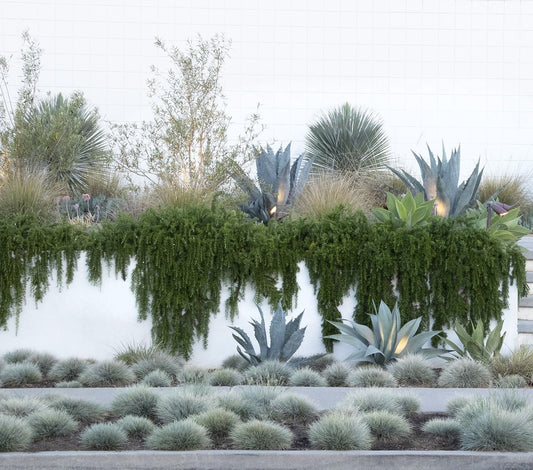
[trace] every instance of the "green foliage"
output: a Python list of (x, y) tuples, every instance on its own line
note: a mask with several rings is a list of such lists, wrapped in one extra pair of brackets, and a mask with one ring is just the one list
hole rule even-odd
[(133, 415), (147, 418), (153, 420), (156, 416), (156, 408), (159, 401), (159, 395), (146, 386), (134, 386), (116, 395), (111, 404), (111, 410), (117, 415), (121, 417), (128, 415)]
[(152, 434), (146, 439), (146, 446), (151, 449), (162, 450), (181, 451), (201, 449), (207, 449), (212, 446), (211, 442), (207, 434), (207, 430), (203, 427), (191, 420), (186, 420), (182, 421), (174, 421), (160, 428), (156, 428)]
[(122, 428), (122, 427), (115, 423), (98, 423), (90, 426), (83, 431), (80, 437), (81, 445), (88, 450), (107, 451), (119, 450), (127, 443), (127, 434)]
[(446, 365), (440, 375), (438, 381), (439, 387), (466, 388), (475, 388), (490, 387), (492, 380), (492, 375), (486, 364), (466, 358), (455, 360)]
[(131, 366), (142, 360), (151, 359), (165, 354), (157, 345), (131, 342), (131, 343), (122, 343), (119, 348), (115, 350), (113, 358), (115, 360), (124, 362), (126, 365)]
[(427, 225), (429, 219), (433, 214), (434, 200), (425, 201), (423, 193), (419, 193), (414, 197), (409, 191), (402, 197), (397, 197), (390, 193), (387, 193), (387, 209), (381, 208), (374, 209), (372, 213), (377, 221), (385, 223), (389, 223), (395, 228), (404, 227), (411, 228), (417, 226)]
[(352, 387), (397, 387), (397, 382), (393, 375), (387, 371), (377, 367), (360, 367), (351, 373), (348, 378), (348, 384)]
[(278, 307), (274, 313), (269, 329), (270, 335), (270, 345), (267, 338), (267, 329), (261, 308), (257, 305), (261, 319), (261, 323), (254, 319), (250, 323), (254, 329), (254, 334), (259, 346), (259, 352), (256, 352), (254, 346), (246, 332), (240, 328), (233, 326), (229, 327), (238, 333), (232, 335), (235, 340), (243, 349), (237, 348), (237, 352), (252, 365), (257, 365), (265, 361), (276, 361), (285, 362), (290, 359), (302, 343), (306, 327), (299, 328), (303, 312), (295, 318), (286, 323), (286, 315), (279, 301)]
[(0, 415), (0, 452), (24, 452), (28, 447), (31, 442), (33, 435), (31, 427), (26, 422), (21, 419), (10, 416)]
[(123, 386), (128, 385), (134, 382), (136, 377), (129, 367), (119, 361), (102, 361), (89, 365), (79, 377), (79, 381), (86, 386), (93, 387), (104, 387)]
[(210, 374), (209, 383), (213, 386), (235, 386), (243, 384), (244, 379), (243, 375), (238, 371), (234, 369), (228, 368), (224, 368), (222, 369), (218, 369), (214, 371)]
[(489, 363), (494, 357), (499, 355), (506, 333), (501, 333), (503, 326), (503, 320), (498, 321), (494, 329), (493, 328), (485, 338), (485, 328), (482, 320), (479, 320), (475, 326), (471, 325), (469, 331), (459, 323), (454, 330), (462, 345), (459, 345), (446, 338), (445, 343), (453, 349), (454, 357), (466, 357), (480, 362)]
[(253, 420), (245, 423), (238, 423), (230, 433), (230, 437), (233, 442), (233, 448), (247, 450), (279, 450), (290, 449), (293, 437), (292, 432), (288, 429), (276, 423), (267, 421)]
[(325, 387), (328, 385), (326, 379), (320, 375), (320, 373), (316, 371), (309, 368), (300, 368), (302, 369), (295, 370), (290, 377), (288, 385), (294, 387)]
[(482, 176), (483, 170), (479, 171), (479, 162), (467, 180), (459, 185), (460, 165), (460, 148), (452, 150), (449, 161), (443, 146), (442, 160), (437, 156), (436, 160), (428, 145), (430, 165), (419, 155), (413, 152), (421, 171), (422, 183), (403, 170), (400, 171), (390, 168), (406, 185), (412, 194), (423, 193), (426, 201), (436, 200), (436, 214), (445, 217), (453, 217), (462, 214), (469, 206), (473, 205)]
[(411, 427), (407, 420), (403, 416), (384, 410), (376, 410), (376, 411), (365, 413), (361, 416), (362, 420), (368, 425), (371, 433), (376, 439), (387, 440), (395, 440), (407, 437), (411, 434)]
[(260, 363), (259, 365), (248, 368), (244, 373), (245, 383), (252, 385), (263, 385), (274, 386), (285, 385), (288, 383), (293, 372), (289, 366), (282, 362), (269, 360)]
[(367, 424), (361, 418), (349, 414), (339, 413), (332, 413), (324, 416), (318, 421), (312, 424), (309, 429), (309, 437), (311, 445), (314, 449), (323, 450), (368, 450), (371, 446), (371, 435)]
[(533, 350), (526, 345), (522, 345), (510, 354), (505, 356), (501, 355), (493, 358), (490, 365), (491, 370), (495, 376), (518, 375), (522, 376), (527, 382), (529, 385), (533, 380)]
[(287, 215), (295, 201), (301, 193), (307, 181), (312, 161), (304, 161), (304, 154), (300, 155), (291, 166), (290, 161), (290, 144), (282, 151), (281, 147), (275, 154), (270, 146), (267, 146), (267, 151), (263, 150), (256, 159), (257, 178), (259, 183), (259, 188), (238, 166), (233, 176), (238, 185), (249, 197), (248, 205), (241, 206), (242, 210), (251, 217), (259, 220), (266, 224), (272, 219), (279, 220)]
[(140, 439), (144, 439), (155, 430), (155, 426), (151, 420), (147, 418), (139, 416), (131, 415), (127, 415), (122, 418), (116, 421), (116, 424), (121, 427), (129, 438)]
[(0, 384), (4, 387), (17, 387), (23, 385), (33, 384), (41, 382), (43, 378), (39, 368), (36, 364), (23, 362), (19, 363), (6, 364), (0, 371)]
[(41, 439), (52, 438), (66, 436), (74, 432), (77, 428), (78, 424), (67, 412), (58, 410), (48, 409), (32, 413), (28, 418), (28, 422), (32, 429), (35, 439)]
[(317, 121), (309, 126), (309, 131), (306, 137), (306, 149), (314, 160), (314, 166), (320, 169), (329, 169), (342, 172), (351, 171), (359, 171), (383, 168), (388, 163), (390, 151), (388, 139), (383, 129), (382, 123), (371, 113), (351, 106), (347, 103), (341, 106), (323, 114)]
[(405, 354), (422, 354), (427, 357), (433, 357), (443, 354), (445, 350), (433, 348), (429, 349), (423, 347), (430, 339), (439, 334), (439, 332), (424, 332), (416, 334), (421, 322), (421, 317), (410, 321), (402, 326), (400, 313), (397, 303), (392, 311), (382, 300), (378, 309), (374, 306), (375, 314), (370, 315), (372, 329), (366, 326), (350, 320), (343, 320), (349, 325), (339, 322), (330, 322), (339, 329), (340, 333), (329, 337), (353, 346), (355, 350), (347, 359), (357, 362), (370, 362), (380, 365), (384, 365), (395, 360)]
[(400, 386), (415, 387), (433, 387), (437, 378), (435, 370), (431, 366), (427, 359), (420, 355), (416, 354), (410, 354), (396, 360), (396, 362), (389, 364), (388, 368)]

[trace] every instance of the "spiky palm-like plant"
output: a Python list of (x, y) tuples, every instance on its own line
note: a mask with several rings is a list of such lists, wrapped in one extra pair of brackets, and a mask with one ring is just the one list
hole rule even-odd
[(479, 161), (467, 180), (459, 184), (460, 164), (460, 147), (453, 150), (448, 161), (444, 147), (442, 159), (435, 157), (428, 145), (430, 165), (421, 156), (413, 152), (421, 171), (421, 182), (405, 171), (390, 168), (406, 185), (410, 192), (414, 195), (423, 193), (426, 201), (436, 199), (436, 214), (444, 217), (461, 215), (469, 207), (474, 204), (476, 196), (484, 169), (479, 170)]
[(390, 145), (380, 120), (370, 112), (355, 108), (347, 103), (324, 114), (314, 123), (309, 126), (309, 131), (306, 137), (306, 150), (314, 159), (314, 167), (318, 169), (334, 170), (343, 172), (350, 171), (360, 172), (366, 170), (382, 169), (389, 163)]
[(271, 147), (267, 145), (267, 151), (263, 150), (257, 158), (256, 163), (258, 186), (244, 172), (240, 167), (236, 167), (233, 176), (237, 184), (249, 197), (248, 205), (244, 205), (240, 208), (251, 217), (256, 218), (267, 224), (272, 218), (279, 219), (287, 215), (290, 208), (301, 192), (307, 180), (311, 166), (312, 160), (304, 160), (304, 154), (300, 155), (291, 166), (290, 161), (290, 144), (284, 149), (280, 148), (275, 154)]

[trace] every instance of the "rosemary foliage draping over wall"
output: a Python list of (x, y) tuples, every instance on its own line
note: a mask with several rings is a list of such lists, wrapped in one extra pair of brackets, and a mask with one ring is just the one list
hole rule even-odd
[[(485, 230), (469, 227), (464, 220), (433, 218), (427, 226), (395, 229), (387, 224), (371, 224), (362, 213), (349, 214), (341, 210), (317, 218), (290, 220), (266, 226), (245, 220), (242, 214), (215, 207), (194, 206), (147, 211), (137, 219), (125, 216), (96, 230), (83, 230), (67, 224), (41, 226), (34, 220), (0, 220), (0, 326), (6, 327), (8, 319), (19, 312), (29, 288), (34, 300), (41, 300), (54, 273), (60, 282), (71, 281), (79, 251), (86, 250), (90, 282), (101, 283), (103, 263), (114, 263), (116, 273), (124, 278), (130, 261), (135, 265), (132, 276), (132, 289), (136, 297), (140, 319), (151, 317), (154, 340), (189, 358), (196, 338), (207, 340), (210, 316), (217, 313), (220, 307), (222, 284), (230, 286), (230, 296), (226, 303), (226, 312), (231, 318), (238, 313), (249, 316), (253, 312), (237, 312), (237, 305), (247, 284), (254, 289), (258, 299), (267, 298), (274, 307), (280, 299), (285, 308), (291, 308), (298, 291), (296, 277), (299, 262), (304, 260), (316, 292), (318, 310), (324, 320), (322, 326), (324, 335), (335, 333), (326, 321), (340, 319), (338, 308), (347, 294), (355, 288), (357, 304), (353, 319), (365, 323), (374, 303), (383, 299), (391, 304), (397, 296), (403, 322), (422, 315), (426, 328), (450, 327), (456, 322), (498, 319), (507, 301), (509, 283), (516, 280), (520, 296), (526, 295), (525, 260), (518, 246), (501, 243)], [(332, 342), (325, 342), (329, 350)]]

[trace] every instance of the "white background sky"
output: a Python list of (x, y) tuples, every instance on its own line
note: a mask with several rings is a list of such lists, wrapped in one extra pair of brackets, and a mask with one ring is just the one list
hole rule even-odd
[[(322, 112), (345, 102), (371, 109), (381, 117), (391, 142), (394, 157), (410, 170), (416, 168), (410, 149), (426, 154), (426, 142), (439, 153), (443, 141), (448, 149), (461, 144), (463, 159), (463, 178), (479, 158), (489, 174), (516, 172), (533, 174), (533, 0), (157, 0), (0, 0), (0, 54), (18, 59), (22, 32), (27, 29), (43, 48), (40, 90), (54, 93), (81, 90), (107, 121), (117, 122), (147, 120), (151, 116), (146, 84), (151, 64), (165, 65), (163, 58), (153, 44), (155, 36), (179, 46), (199, 33), (205, 38), (221, 32), (233, 43), (223, 73), (223, 85), (235, 129), (242, 128), (246, 116), (255, 110), (258, 103), (266, 129), (261, 139), (285, 145), (292, 140), (293, 156), (302, 151), (307, 126)], [(13, 91), (17, 90), (17, 67), (10, 78)]]

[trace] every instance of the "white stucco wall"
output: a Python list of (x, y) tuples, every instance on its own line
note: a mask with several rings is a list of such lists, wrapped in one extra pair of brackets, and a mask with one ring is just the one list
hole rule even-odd
[[(236, 131), (242, 128), (245, 117), (260, 104), (266, 130), (261, 138), (266, 142), (293, 143), (293, 154), (301, 152), (307, 127), (322, 110), (347, 102), (369, 108), (382, 116), (396, 158), (410, 169), (416, 168), (410, 149), (426, 154), (426, 142), (438, 152), (443, 141), (448, 148), (462, 144), (463, 174), (470, 172), (479, 157), (489, 173), (533, 170), (533, 1), (526, 0), (93, 0), (0, 0), (0, 54), (18, 56), (22, 31), (28, 29), (43, 47), (40, 87), (43, 92), (84, 91), (90, 102), (99, 108), (104, 118), (112, 122), (137, 121), (151, 117), (146, 85), (151, 63), (162, 66), (165, 62), (153, 43), (156, 36), (179, 46), (197, 34), (208, 37), (221, 32), (232, 41), (231, 53), (223, 71), (223, 83)], [(11, 88), (14, 97), (19, 72), (14, 66)]]
[[(88, 283), (82, 255), (73, 283), (60, 291), (54, 284), (37, 307), (31, 303), (25, 306), (19, 318), (18, 334), (16, 331), (16, 319), (11, 319), (6, 331), (0, 331), (0, 354), (20, 348), (49, 352), (61, 358), (74, 356), (98, 359), (110, 359), (115, 351), (127, 344), (150, 344), (150, 320), (138, 323), (134, 296), (130, 289), (130, 280), (123, 281), (115, 278), (114, 272), (104, 276), (101, 287), (92, 286)], [(251, 290), (247, 289), (244, 300), (239, 303), (239, 316), (233, 323), (225, 318), (223, 304), (227, 290), (223, 295), (220, 312), (211, 322), (207, 350), (197, 341), (190, 364), (207, 367), (219, 366), (223, 359), (236, 352), (236, 343), (228, 326), (234, 324), (244, 329), (254, 341), (253, 330), (249, 323), (251, 317), (259, 318)], [(321, 318), (317, 312), (315, 296), (305, 266), (301, 263), (298, 278), (300, 288), (297, 305), (287, 317), (291, 318), (305, 310), (301, 325), (307, 327), (303, 343), (297, 355), (311, 355), (325, 351), (321, 337)], [(507, 333), (503, 351), (510, 352), (517, 345), (517, 289), (512, 287), (509, 308), (504, 313), (504, 329)], [(343, 318), (350, 318), (355, 305), (353, 293), (346, 297), (340, 310)], [(337, 345), (334, 352), (339, 359), (345, 359), (349, 354), (349, 346)], [(271, 320), (270, 309), (266, 304), (263, 308), (268, 326)]]

